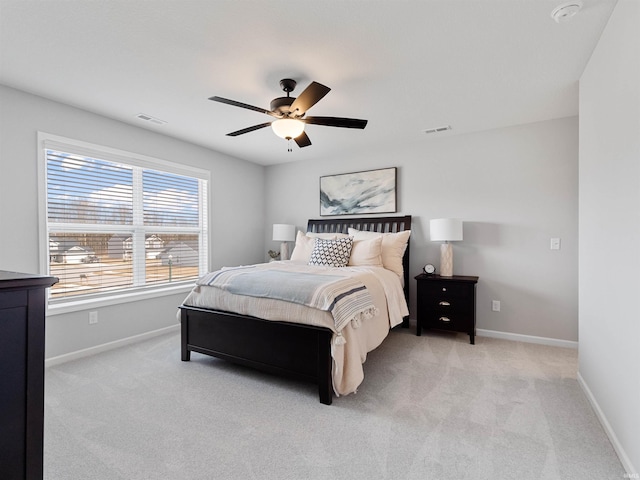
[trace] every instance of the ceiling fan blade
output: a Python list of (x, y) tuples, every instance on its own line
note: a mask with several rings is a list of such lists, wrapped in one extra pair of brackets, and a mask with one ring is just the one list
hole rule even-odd
[(271, 111), (267, 110), (263, 108), (250, 105), (240, 102), (224, 98), (222, 97), (215, 96), (208, 98), (210, 100), (230, 105), (255, 111), (262, 113), (279, 118), (279, 116)]
[(291, 105), (289, 110), (295, 115), (298, 116), (303, 114), (325, 96), (331, 89), (321, 84), (314, 81), (297, 97)]
[(271, 125), (271, 122), (267, 122), (262, 124), (256, 125), (239, 130), (227, 134), (227, 136), (232, 136), (234, 137), (260, 129), (264, 128)]
[(347, 128), (364, 129), (368, 122), (367, 120), (355, 119), (350, 118), (332, 117), (308, 117), (300, 119), (303, 123), (321, 125), (327, 126)]
[(304, 147), (309, 146), (312, 144), (309, 138), (305, 132), (303, 131), (299, 136), (294, 139), (296, 143), (300, 148)]

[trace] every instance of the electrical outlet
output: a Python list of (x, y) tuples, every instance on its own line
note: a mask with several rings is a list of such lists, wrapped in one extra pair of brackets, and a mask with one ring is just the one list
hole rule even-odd
[(89, 324), (97, 324), (98, 322), (98, 312), (96, 311), (92, 311), (90, 312), (89, 313)]
[(492, 300), (492, 311), (497, 312), (499, 312), (501, 308), (501, 304), (500, 301), (496, 300)]
[(550, 239), (550, 249), (553, 250), (560, 250), (561, 243), (561, 239), (556, 237)]

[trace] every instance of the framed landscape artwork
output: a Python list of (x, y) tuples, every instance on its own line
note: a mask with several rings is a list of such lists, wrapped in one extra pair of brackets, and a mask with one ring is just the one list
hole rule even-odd
[(396, 167), (390, 168), (320, 177), (320, 216), (326, 216), (337, 215), (394, 213), (397, 211), (396, 202)]

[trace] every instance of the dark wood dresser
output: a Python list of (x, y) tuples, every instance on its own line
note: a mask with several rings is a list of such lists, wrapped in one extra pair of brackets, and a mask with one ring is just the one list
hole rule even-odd
[(462, 332), (467, 333), (470, 337), (470, 343), (475, 344), (476, 304), (476, 285), (479, 277), (473, 276), (457, 276), (445, 277), (437, 275), (420, 274), (416, 277), (417, 283), (417, 336), (421, 335), (423, 327), (428, 328)]
[(0, 270), (0, 389), (0, 476), (3, 480), (24, 479), (43, 479), (44, 362), (46, 289), (58, 281), (55, 277), (31, 275)]

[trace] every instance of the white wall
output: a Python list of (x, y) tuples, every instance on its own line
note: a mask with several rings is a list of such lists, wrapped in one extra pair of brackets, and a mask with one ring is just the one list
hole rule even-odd
[[(210, 170), (211, 174), (210, 236), (211, 240), (210, 263), (212, 268), (263, 261), (263, 229), (264, 167), (231, 157), (146, 130), (0, 85), (0, 269), (39, 274), (39, 231), (36, 133), (41, 131)], [(47, 317), (46, 357), (54, 357), (176, 324), (175, 309), (186, 294), (178, 294), (157, 299), (99, 308), (99, 324), (88, 326), (88, 313), (84, 311)]]
[[(388, 151), (372, 151), (365, 155), (354, 155), (347, 152), (337, 158), (314, 162), (292, 163), (266, 167), (266, 223), (294, 223), (301, 229), (306, 228), (306, 219), (319, 217), (319, 176), (398, 166), (398, 214), (412, 214), (413, 230), (411, 240), (411, 277), (417, 275), (426, 262), (439, 265), (439, 244), (429, 242), (429, 219), (444, 217), (458, 217), (464, 220), (464, 241), (454, 244), (454, 274), (479, 276), (477, 314), (477, 328), (482, 329), (577, 342), (578, 324), (577, 258), (578, 208), (578, 124), (577, 117), (561, 119), (471, 134), (436, 137), (421, 136), (412, 144), (400, 144)], [(561, 237), (562, 250), (550, 251), (550, 237)], [(415, 282), (412, 278), (411, 304), (412, 318), (415, 318)], [(491, 312), (491, 299), (501, 300), (502, 312)], [(266, 231), (265, 242), (270, 249), (278, 246), (267, 237), (271, 233)]]
[[(319, 215), (318, 188), (319, 176), (392, 166), (398, 167), (398, 190), (399, 212), (414, 215), (411, 276), (418, 274), (423, 263), (439, 261), (439, 245), (428, 241), (428, 220), (437, 217), (463, 217), (465, 241), (455, 244), (455, 273), (481, 276), (478, 291), (478, 329), (577, 341), (577, 118), (569, 118), (466, 135), (435, 137), (421, 136), (415, 143), (400, 145), (391, 150), (355, 155), (345, 152), (344, 157), (318, 162), (292, 163), (265, 168), (145, 130), (9, 88), (0, 86), (0, 269), (38, 272), (38, 234), (36, 162), (36, 134), (37, 130), (212, 170), (211, 267), (265, 261), (267, 249), (279, 247), (269, 240), (271, 223), (290, 222), (304, 229), (307, 219)], [(86, 311), (48, 317), (47, 356), (52, 357), (175, 324), (174, 310), (166, 306), (181, 303), (181, 294), (157, 301), (144, 301), (128, 304), (133, 308), (102, 307), (99, 324), (89, 326)], [(555, 236), (563, 238), (561, 251), (549, 251), (549, 238)], [(502, 311), (497, 313), (490, 310), (492, 298), (502, 301)], [(412, 280), (412, 312), (415, 312), (415, 284)]]
[(640, 124), (640, 4), (637, 0), (619, 0), (616, 7), (580, 81), (580, 128), (579, 193), (580, 219), (579, 371), (583, 384), (606, 428), (628, 473), (640, 474), (640, 304), (638, 298), (640, 290)]

